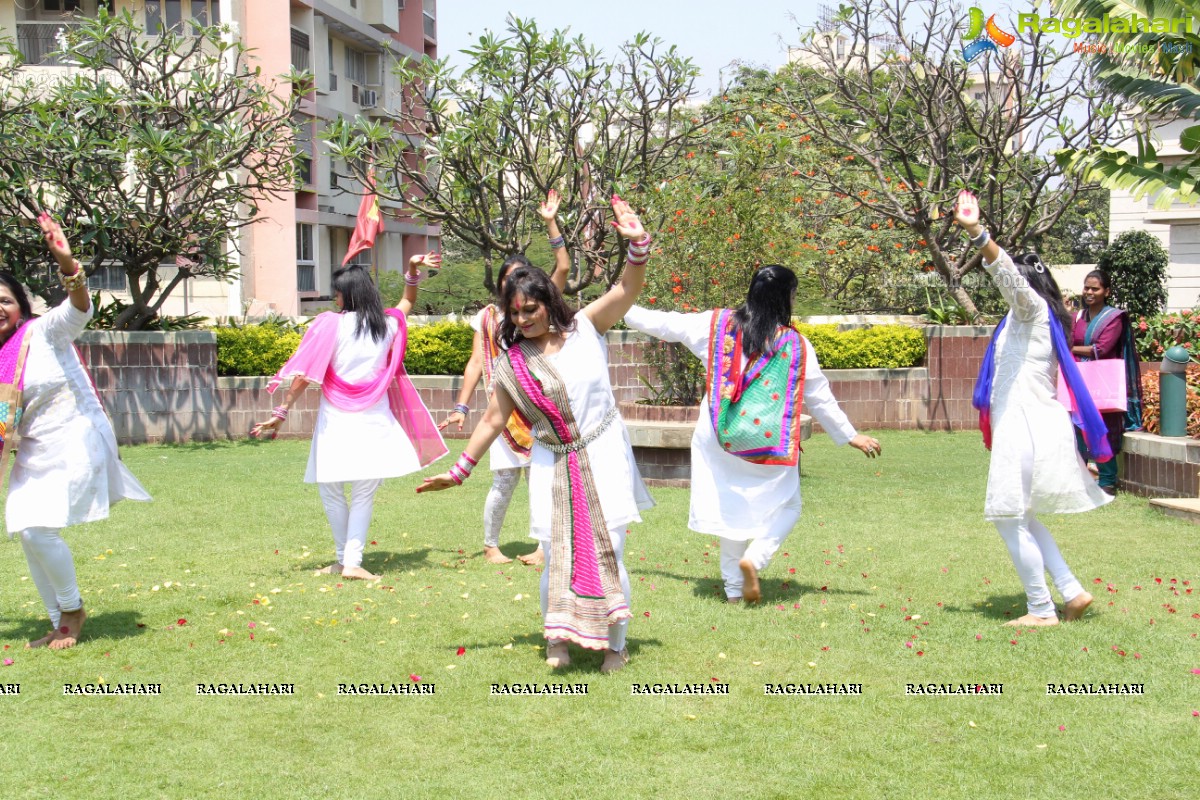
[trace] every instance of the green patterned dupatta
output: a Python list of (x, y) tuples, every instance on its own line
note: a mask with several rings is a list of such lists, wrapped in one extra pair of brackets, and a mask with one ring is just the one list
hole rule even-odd
[(555, 453), (552, 493), (553, 511), (550, 551), (548, 606), (544, 622), (546, 639), (572, 641), (590, 650), (608, 648), (609, 626), (632, 616), (619, 580), (619, 569), (603, 514), (586, 446), (616, 419), (615, 406), (595, 430), (582, 435), (571, 409), (564, 381), (548, 360), (531, 344), (522, 340), (509, 349), (495, 364), (495, 383), (506, 391), (531, 425), (536, 440)]
[(713, 312), (707, 368), (710, 420), (721, 446), (727, 453), (757, 464), (796, 466), (800, 449), (800, 422), (806, 363), (805, 342), (793, 327), (780, 327), (776, 335), (773, 352), (748, 359), (744, 369), (742, 365), (743, 335), (734, 323), (734, 310), (720, 309)]
[(8, 460), (22, 416), (23, 371), (28, 353), (30, 321), (26, 321), (0, 348), (0, 441), (2, 445), (0, 452), (0, 483), (7, 471)]

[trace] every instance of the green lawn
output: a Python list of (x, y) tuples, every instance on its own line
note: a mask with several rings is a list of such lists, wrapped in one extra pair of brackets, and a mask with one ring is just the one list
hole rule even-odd
[[(489, 565), (480, 558), (480, 514), (489, 479), (485, 469), (460, 490), (417, 497), (416, 478), (390, 481), (380, 493), (365, 566), (386, 576), (375, 586), (314, 576), (313, 569), (331, 561), (332, 545), (314, 487), (302, 484), (307, 441), (126, 448), (123, 456), (157, 501), (119, 506), (110, 521), (69, 530), (90, 619), (84, 643), (69, 652), (24, 651), (22, 645), (46, 627), (17, 542), (0, 545), (0, 644), (13, 665), (0, 668), (0, 683), (20, 683), (20, 695), (0, 696), (8, 726), (0, 748), (7, 797), (727, 798), (1195, 797), (1200, 749), (1200, 612), (1196, 527), (1155, 514), (1143, 499), (1125, 496), (1093, 514), (1047, 518), (1069, 562), (1098, 600), (1084, 622), (1020, 634), (1000, 623), (1024, 610), (1023, 594), (1000, 538), (981, 516), (987, 457), (977, 434), (881, 433), (886, 455), (874, 463), (819, 436), (804, 455), (805, 516), (765, 575), (761, 607), (730, 607), (721, 599), (717, 542), (686, 531), (686, 491), (653, 490), (659, 503), (631, 533), (626, 558), (634, 587), (630, 666), (614, 676), (598, 675), (599, 656), (580, 655), (563, 675), (551, 674), (542, 661), (536, 569)], [(196, 697), (197, 682), (294, 682), (292, 697)], [(586, 697), (490, 697), (492, 682), (587, 682)], [(410, 684), (410, 674), (437, 688), (434, 696), (339, 697), (338, 682)], [(1145, 697), (1047, 697), (1046, 683), (1143, 683)], [(63, 683), (162, 683), (158, 697), (63, 697)], [(1001, 696), (905, 697), (906, 683), (1003, 683)], [(862, 696), (763, 696), (764, 683), (862, 683)], [(631, 683), (710, 683), (729, 683), (729, 696), (631, 696)], [(501, 543), (510, 552), (528, 552), (526, 493), (521, 485)]]

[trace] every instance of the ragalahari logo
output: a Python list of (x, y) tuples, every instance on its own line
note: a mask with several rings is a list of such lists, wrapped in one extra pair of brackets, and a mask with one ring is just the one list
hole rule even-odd
[(1008, 48), (1015, 40), (1015, 36), (1000, 29), (995, 21), (995, 14), (986, 19), (982, 10), (976, 6), (969, 9), (969, 28), (965, 38), (970, 43), (963, 48), (963, 57), (968, 64), (986, 52), (998, 52), (997, 45)]

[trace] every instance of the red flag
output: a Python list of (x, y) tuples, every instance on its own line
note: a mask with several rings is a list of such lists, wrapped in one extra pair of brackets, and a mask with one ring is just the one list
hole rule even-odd
[(378, 200), (374, 191), (374, 184), (372, 180), (369, 192), (363, 196), (358, 213), (355, 228), (350, 241), (347, 253), (343, 261), (343, 267), (358, 253), (374, 246), (376, 236), (384, 230), (384, 222)]

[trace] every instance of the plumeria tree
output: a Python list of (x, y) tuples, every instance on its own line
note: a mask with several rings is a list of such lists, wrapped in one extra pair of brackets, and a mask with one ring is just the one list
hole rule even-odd
[[(0, 252), (36, 292), (50, 298), (58, 289), (45, 265), (44, 242), (29, 221), (44, 209), (58, 217), (90, 274), (102, 265), (119, 264), (127, 276), (131, 302), (111, 321), (114, 328), (135, 329), (150, 324), (171, 292), (189, 277), (228, 278), (236, 268), (237, 230), (255, 222), (260, 200), (288, 191), (295, 185), (292, 115), (296, 102), (290, 87), (265, 80), (245, 46), (219, 28), (199, 28), (190, 35), (171, 29), (149, 38), (128, 11), (113, 16), (102, 5), (95, 17), (80, 17), (78, 25), (64, 34), (57, 60), (73, 67), (65, 75), (39, 85), (31, 105), (7, 125), (0, 150)], [(158, 268), (165, 262), (177, 267), (165, 281)]]
[[(376, 174), (378, 195), (403, 206), (403, 212), (441, 226), (484, 255), (486, 287), (493, 289), (495, 261), (524, 250), (542, 227), (534, 212), (551, 187), (561, 194), (560, 229), (579, 263), (566, 288), (574, 294), (593, 284), (613, 284), (624, 263), (625, 246), (608, 224), (609, 199), (614, 192), (626, 197), (686, 173), (702, 123), (692, 102), (697, 67), (659, 40), (641, 33), (609, 56), (565, 30), (542, 32), (533, 21), (510, 18), (504, 33), (487, 32), (464, 53), (470, 61), (460, 72), (443, 60), (399, 60), (394, 74), (406, 89), (389, 101), (386, 120), (338, 120), (323, 134), (332, 156), (364, 184), (370, 172)], [(648, 228), (657, 228), (657, 207), (642, 207)]]

